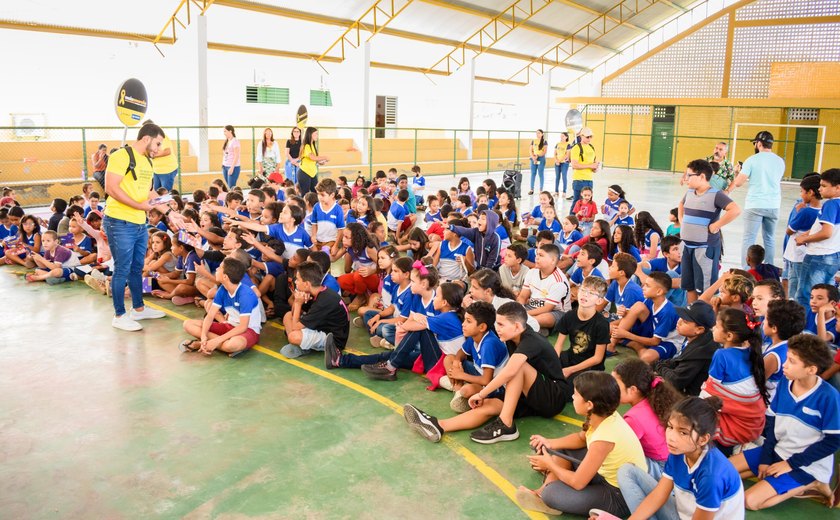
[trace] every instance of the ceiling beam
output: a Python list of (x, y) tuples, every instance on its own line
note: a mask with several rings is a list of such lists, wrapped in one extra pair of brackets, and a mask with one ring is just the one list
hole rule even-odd
[[(177, 40), (176, 29), (176, 22), (183, 29), (190, 25), (192, 15), (190, 5), (194, 4), (200, 11), (199, 15), (204, 15), (209, 7), (213, 4), (214, 0), (181, 0), (173, 13), (169, 18), (163, 28), (154, 39), (153, 43), (156, 45), (161, 42), (164, 34), (171, 28), (173, 42)], [(179, 13), (182, 17), (186, 16), (186, 23), (185, 25), (179, 17)]]
[(316, 59), (320, 61), (334, 48), (340, 44), (340, 57), (343, 62), (346, 52), (346, 44), (354, 48), (358, 48), (362, 42), (361, 32), (365, 31), (371, 33), (366, 42), (380, 32), (414, 0), (377, 0), (374, 4), (349, 26), (341, 36)]
[[(313, 14), (308, 12), (295, 10), (276, 6), (243, 0), (215, 0), (214, 5), (245, 10), (316, 23), (347, 28), (355, 21), (352, 20)], [(380, 31), (380, 34), (427, 43), (449, 46), (459, 45), (458, 41), (428, 35), (409, 32), (386, 27)], [(485, 53), (524, 61), (531, 61), (534, 56), (491, 48), (483, 50)], [(591, 68), (557, 62), (551, 65), (581, 72), (590, 72)], [(468, 44), (467, 49), (477, 51), (481, 48), (477, 46)]]
[[(571, 0), (554, 0), (555, 2), (575, 8), (595, 16), (599, 16), (603, 14), (595, 9)], [(623, 25), (626, 27), (649, 34), (653, 31), (652, 30), (639, 26), (633, 24), (625, 21)], [(619, 22), (619, 20), (607, 14), (608, 19), (614, 22)]]
[[(146, 42), (149, 43), (154, 42), (156, 35), (150, 34), (123, 32), (109, 30), (77, 27), (10, 20), (0, 20), (0, 29), (6, 29), (72, 35), (116, 39), (128, 41)], [(174, 43), (174, 39), (167, 37), (162, 37), (159, 43), (166, 44), (170, 44)]]

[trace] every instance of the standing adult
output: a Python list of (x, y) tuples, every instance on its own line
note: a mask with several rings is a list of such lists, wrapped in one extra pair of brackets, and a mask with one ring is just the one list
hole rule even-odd
[(108, 160), (107, 148), (106, 144), (100, 144), (97, 151), (91, 155), (91, 160), (93, 172), (92, 177), (98, 182), (99, 182), (103, 189), (105, 188), (105, 172), (107, 168)]
[[(727, 158), (728, 144), (721, 141), (716, 144), (712, 155), (706, 157), (705, 160), (710, 163), (716, 163), (719, 167), (717, 172), (713, 173), (710, 183), (711, 187), (729, 193), (731, 184), (733, 183), (736, 175), (740, 170), (731, 163)], [(688, 181), (685, 172), (680, 181), (680, 185), (683, 185)]]
[(305, 132), (302, 144), (302, 150), (300, 158), (300, 172), (298, 176), (298, 183), (299, 191), (302, 196), (310, 192), (315, 192), (315, 188), (317, 181), (318, 166), (325, 164), (329, 159), (327, 156), (319, 155), (318, 148), (318, 129), (313, 127), (308, 127)]
[(257, 150), (257, 156), (258, 172), (261, 177), (267, 177), (277, 171), (280, 160), (279, 144), (274, 139), (273, 132), (269, 127), (264, 130), (263, 138)]
[(291, 129), (290, 138), (286, 141), (285, 154), (286, 158), (285, 163), (285, 173), (286, 179), (292, 180), (292, 182), (297, 183), (297, 177), (300, 165), (301, 133), (301, 129), (296, 126)]
[(589, 127), (583, 127), (579, 133), (579, 142), (572, 147), (569, 153), (571, 167), (573, 170), (573, 180), (572, 184), (573, 192), (573, 199), (569, 209), (571, 215), (577, 201), (581, 198), (580, 194), (581, 190), (585, 187), (593, 188), (593, 174), (600, 169), (601, 165), (597, 160), (595, 148), (592, 144), (593, 132)]
[(765, 251), (765, 257), (769, 263), (774, 263), (775, 251), (775, 230), (778, 219), (781, 202), (781, 180), (785, 171), (785, 161), (771, 150), (775, 139), (769, 131), (759, 131), (753, 141), (755, 154), (744, 161), (741, 171), (730, 187), (730, 192), (749, 181), (749, 186), (745, 201), (743, 217), (744, 231), (741, 261), (746, 262), (747, 249), (756, 242), (759, 229), (761, 229)]
[[(151, 159), (159, 149), (165, 136), (161, 128), (153, 124), (146, 124), (140, 128), (136, 141), (129, 146), (119, 149), (111, 155), (105, 175), (105, 191), (110, 197), (107, 202), (102, 225), (107, 237), (114, 261), (114, 266), (111, 284), (115, 315), (111, 324), (116, 328), (128, 331), (137, 331), (143, 329), (138, 320), (160, 318), (166, 316), (163, 312), (143, 307), (142, 272), (148, 243), (147, 212), (153, 207), (165, 215), (178, 227), (183, 226), (183, 219), (165, 204), (153, 206), (149, 202), (158, 195), (152, 189), (154, 170)], [(133, 310), (127, 315), (124, 301), (126, 284), (130, 290)]]
[[(154, 191), (161, 187), (170, 192), (174, 186), (174, 181), (178, 173), (178, 160), (173, 148), (171, 141), (168, 137), (164, 137), (159, 150), (155, 153), (153, 164), (154, 172), (153, 187)], [(154, 124), (152, 120), (148, 120), (142, 124)]]
[(540, 180), (539, 191), (542, 192), (544, 184), (544, 172), (546, 159), (545, 157), (549, 143), (544, 138), (544, 130), (538, 129), (536, 133), (536, 138), (531, 141), (529, 149), (531, 174), (531, 179), (529, 195), (534, 193), (535, 180), (538, 174)]
[(223, 154), (222, 171), (225, 182), (229, 188), (235, 187), (241, 170), (241, 150), (240, 143), (236, 136), (234, 127), (231, 124), (224, 127), (225, 142), (223, 145)]
[(560, 196), (559, 185), (561, 178), (563, 183), (562, 197), (570, 201), (571, 197), (567, 198), (567, 178), (569, 163), (569, 151), (571, 147), (569, 140), (569, 135), (567, 131), (560, 134), (560, 141), (556, 144), (554, 152), (555, 170), (555, 189), (554, 196), (556, 200)]

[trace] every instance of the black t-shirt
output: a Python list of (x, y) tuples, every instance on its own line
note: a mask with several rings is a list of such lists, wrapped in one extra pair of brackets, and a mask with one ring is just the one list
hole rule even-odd
[(320, 292), (316, 298), (304, 305), (300, 321), (306, 328), (327, 333), (332, 333), (337, 347), (343, 349), (347, 342), (349, 334), (349, 320), (347, 308), (339, 295), (331, 289), (327, 288)]
[(286, 144), (286, 148), (288, 148), (290, 157), (295, 159), (299, 158), (300, 151), (301, 147), (301, 140), (294, 143), (290, 140), (287, 140)]
[(552, 380), (565, 380), (562, 371), (563, 367), (557, 354), (548, 340), (529, 327), (527, 327), (520, 337), (520, 341), (518, 345), (509, 340), (506, 344), (510, 353), (512, 350), (514, 354), (524, 354), (527, 358), (527, 362), (540, 374)]
[[(610, 339), (610, 332), (609, 321), (600, 313), (596, 312), (594, 316), (588, 320), (584, 321), (579, 318), (577, 311), (572, 311), (564, 314), (558, 322), (556, 329), (559, 333), (569, 337), (570, 348), (562, 353), (568, 362), (568, 366), (576, 365), (591, 358), (595, 355), (597, 345), (609, 343)], [(599, 364), (588, 368), (592, 370), (604, 370), (604, 360)]]

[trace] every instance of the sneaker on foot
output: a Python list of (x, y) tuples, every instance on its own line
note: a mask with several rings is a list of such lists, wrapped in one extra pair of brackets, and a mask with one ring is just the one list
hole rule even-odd
[(463, 413), (468, 411), (471, 409), (468, 398), (461, 395), (460, 392), (456, 392), (450, 402), (450, 408), (457, 413)]
[(444, 432), (437, 419), (433, 416), (429, 415), (410, 404), (405, 404), (403, 410), (403, 415), (406, 421), (413, 430), (428, 440), (435, 443), (440, 442), (442, 435)]
[(134, 320), (127, 314), (124, 314), (118, 317), (115, 316), (112, 321), (112, 326), (119, 329), (126, 331), (137, 331), (142, 330), (141, 324)]
[(357, 316), (352, 320), (353, 325), (360, 328), (364, 328), (364, 321), (362, 317), (363, 316)]
[(133, 309), (130, 312), (130, 316), (132, 320), (138, 321), (146, 319), (157, 319), (165, 317), (166, 315), (165, 313), (159, 310), (153, 309), (148, 307), (144, 307), (144, 310), (140, 311)]
[(381, 343), (384, 339), (376, 335), (370, 337), (370, 344), (374, 347), (380, 347)]
[(92, 289), (102, 294), (106, 294), (106, 290), (104, 284), (101, 284), (89, 274), (84, 276), (84, 281), (86, 285), (87, 285)]
[(334, 338), (332, 333), (328, 333), (326, 337), (325, 344), (324, 355), (325, 369), (330, 370), (339, 367), (340, 351), (335, 345)]
[(97, 269), (92, 269), (89, 275), (93, 278), (93, 279), (102, 282), (106, 282), (107, 278), (101, 271)]
[(444, 389), (450, 391), (454, 391), (454, 387), (450, 379), (447, 375), (445, 375), (440, 378), (439, 382), (439, 386)]
[(379, 345), (382, 348), (389, 350), (393, 350), (395, 349), (395, 345), (394, 345), (385, 339), (382, 339)]
[(503, 441), (510, 441), (518, 439), (519, 435), (518, 430), (514, 422), (510, 427), (504, 424), (500, 417), (497, 417), (480, 429), (473, 431), (470, 436), (471, 440), (478, 443), (485, 444), (492, 444)]
[(387, 361), (374, 364), (366, 364), (361, 366), (361, 370), (371, 379), (380, 380), (393, 381), (397, 379), (396, 373), (396, 369), (390, 369), (387, 365)]

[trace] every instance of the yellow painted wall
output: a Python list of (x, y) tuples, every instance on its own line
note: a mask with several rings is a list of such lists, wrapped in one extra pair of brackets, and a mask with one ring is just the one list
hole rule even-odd
[(840, 99), (840, 90), (837, 85), (837, 80), (840, 76), (840, 63), (832, 62), (772, 62), (771, 67), (769, 90), (769, 97), (773, 98)]

